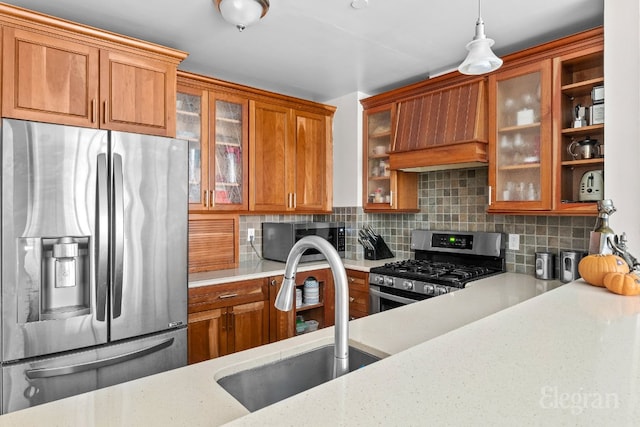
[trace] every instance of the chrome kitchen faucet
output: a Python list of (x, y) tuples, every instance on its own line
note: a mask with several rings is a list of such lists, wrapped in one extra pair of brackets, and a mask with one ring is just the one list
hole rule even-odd
[(338, 377), (349, 372), (348, 323), (348, 283), (345, 269), (337, 250), (326, 240), (317, 236), (306, 236), (298, 241), (292, 248), (287, 258), (283, 284), (279, 291), (274, 304), (276, 308), (282, 311), (291, 311), (293, 306), (295, 279), (298, 264), (303, 253), (310, 248), (314, 248), (323, 254), (327, 260), (332, 271), (335, 285), (335, 326), (334, 365), (333, 374), (334, 378)]

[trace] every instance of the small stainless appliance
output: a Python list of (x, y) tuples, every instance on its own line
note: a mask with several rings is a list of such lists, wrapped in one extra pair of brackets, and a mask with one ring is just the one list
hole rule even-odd
[(415, 258), (386, 264), (379, 267), (372, 268), (369, 275), (370, 291), (370, 313), (376, 313), (462, 289), (472, 281), (502, 273), (506, 270), (505, 264), (504, 237), (501, 233), (413, 230), (411, 237), (411, 247), (415, 252)]
[(186, 365), (187, 355), (187, 142), (167, 138), (8, 119), (2, 119), (1, 215), (2, 219), (1, 278), (1, 390), (2, 414)]
[(582, 257), (586, 255), (586, 253), (582, 251), (566, 250), (560, 251), (560, 281), (564, 283), (568, 283), (572, 281), (577, 280), (580, 276), (578, 269), (578, 265)]
[[(343, 259), (345, 255), (345, 227), (344, 223), (331, 222), (309, 222), (287, 223), (262, 222), (262, 257), (269, 260), (285, 262), (289, 253), (296, 242), (306, 236), (315, 235), (326, 239), (336, 250)], [(312, 248), (304, 252), (301, 261), (304, 262), (322, 260), (326, 258), (318, 251)]]
[(583, 175), (580, 182), (579, 193), (579, 201), (598, 201), (604, 199), (604, 193), (603, 170), (593, 170), (585, 173)]
[(601, 156), (601, 145), (597, 139), (587, 137), (582, 140), (575, 140), (571, 142), (567, 148), (568, 153), (575, 159), (587, 159), (596, 158)]
[(535, 277), (539, 279), (546, 280), (552, 280), (555, 276), (555, 255), (550, 252), (535, 252)]

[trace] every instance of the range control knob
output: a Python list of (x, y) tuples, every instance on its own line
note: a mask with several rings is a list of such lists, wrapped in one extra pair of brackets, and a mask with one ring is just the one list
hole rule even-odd
[(384, 284), (384, 276), (377, 276), (376, 275), (375, 280), (376, 283), (381, 285)]
[(424, 294), (429, 295), (433, 295), (435, 294), (435, 290), (434, 285), (430, 284), (425, 284), (423, 288), (424, 292)]
[(404, 281), (403, 284), (403, 288), (406, 290), (413, 290), (414, 286), (413, 282), (409, 281)]
[(394, 281), (392, 277), (385, 277), (385, 285), (389, 287), (393, 287), (394, 285)]

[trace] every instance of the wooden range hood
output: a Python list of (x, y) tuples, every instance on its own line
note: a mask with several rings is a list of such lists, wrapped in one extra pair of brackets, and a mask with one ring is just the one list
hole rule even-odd
[(452, 86), (446, 86), (398, 102), (396, 107), (395, 136), (390, 153), (390, 169), (417, 172), (483, 166), (487, 166), (488, 159), (487, 148), (488, 143), (487, 130), (487, 98), (486, 82), (483, 77)]

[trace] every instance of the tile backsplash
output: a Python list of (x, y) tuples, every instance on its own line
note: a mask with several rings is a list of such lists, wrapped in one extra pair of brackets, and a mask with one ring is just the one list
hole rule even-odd
[(472, 168), (421, 173), (418, 187), (420, 212), (408, 214), (394, 214), (364, 213), (361, 207), (336, 207), (331, 215), (266, 215), (240, 216), (240, 261), (259, 260), (247, 239), (247, 228), (254, 228), (256, 232), (254, 247), (261, 254), (261, 223), (265, 221), (281, 222), (330, 221), (344, 222), (346, 226), (346, 257), (353, 259), (363, 259), (364, 255), (362, 247), (357, 241), (358, 230), (364, 225), (371, 225), (385, 240), (397, 258), (413, 258), (410, 248), (410, 234), (412, 229), (501, 232), (520, 235), (520, 250), (507, 250), (506, 256), (507, 270), (520, 273), (534, 274), (535, 251), (550, 251), (557, 254), (561, 250), (588, 250), (589, 233), (595, 224), (595, 217), (572, 217), (487, 214), (487, 168)]

